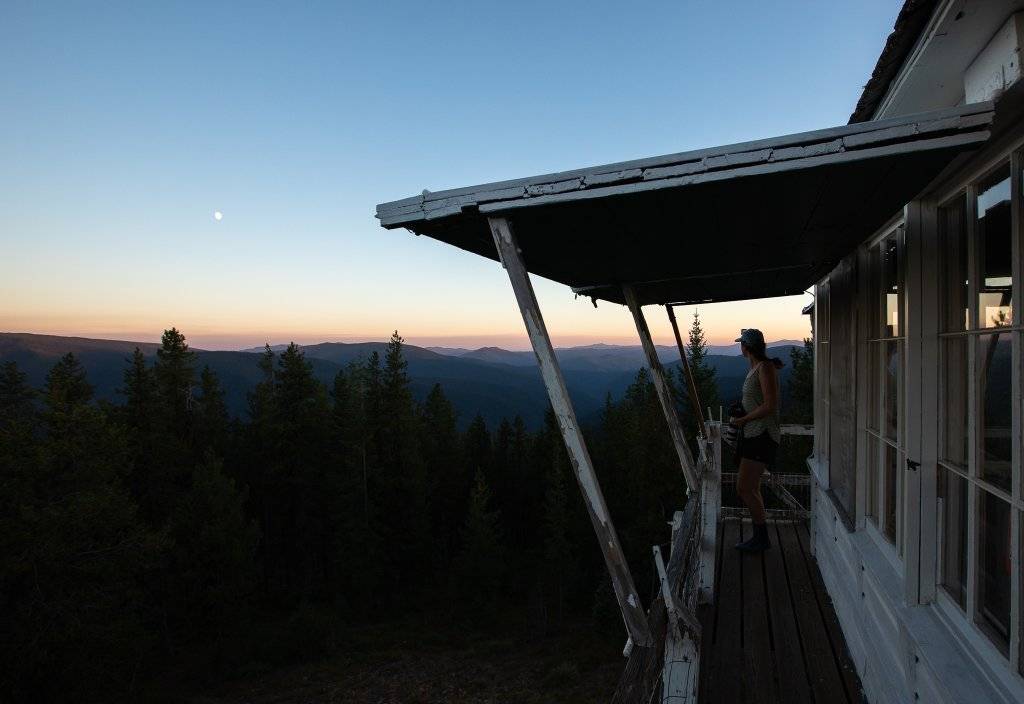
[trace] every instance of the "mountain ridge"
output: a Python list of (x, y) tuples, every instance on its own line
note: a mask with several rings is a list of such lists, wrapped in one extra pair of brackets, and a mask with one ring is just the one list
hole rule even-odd
[[(435, 383), (440, 383), (459, 414), (460, 425), (464, 427), (479, 412), (492, 427), (503, 419), (520, 415), (530, 428), (540, 427), (549, 402), (532, 351), (511, 351), (496, 347), (484, 347), (458, 355), (446, 355), (435, 350), (406, 343), (404, 351), (414, 397), (422, 401)], [(99, 399), (120, 403), (123, 372), (136, 346), (152, 361), (160, 344), (154, 343), (19, 333), (0, 333), (0, 362), (14, 360), (26, 374), (32, 387), (41, 387), (51, 366), (66, 352), (73, 352), (80, 358)], [(598, 418), (607, 396), (620, 397), (645, 362), (640, 346), (600, 345), (556, 349), (569, 392), (582, 423), (592, 423)], [(198, 370), (207, 365), (220, 377), (231, 414), (244, 417), (248, 410), (248, 393), (263, 376), (258, 366), (260, 347), (239, 351), (195, 349)], [(328, 342), (300, 346), (317, 377), (329, 390), (337, 373), (352, 363), (360, 363), (375, 351), (383, 355), (387, 342), (340, 343)], [(733, 386), (737, 392), (749, 363), (738, 355), (708, 355), (709, 362), (716, 370), (723, 399), (731, 398)], [(669, 369), (680, 364), (674, 348), (659, 347), (659, 356)], [(788, 361), (788, 349), (794, 345), (770, 348)], [(270, 349), (278, 351), (286, 346), (274, 346)], [(785, 381), (788, 365), (782, 372)]]

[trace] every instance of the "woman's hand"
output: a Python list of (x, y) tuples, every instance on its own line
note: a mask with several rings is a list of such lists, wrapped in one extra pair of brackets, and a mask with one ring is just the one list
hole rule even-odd
[(742, 428), (749, 420), (748, 416), (743, 416), (743, 417), (731, 419), (730, 421), (735, 427)]

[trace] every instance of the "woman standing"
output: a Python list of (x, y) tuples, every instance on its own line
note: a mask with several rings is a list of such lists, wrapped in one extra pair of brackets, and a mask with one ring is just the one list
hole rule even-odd
[(749, 552), (760, 552), (772, 547), (767, 530), (764, 504), (760, 489), (761, 477), (774, 463), (780, 440), (779, 385), (777, 370), (784, 365), (778, 358), (768, 358), (763, 334), (759, 329), (742, 329), (736, 341), (741, 343), (741, 352), (749, 360), (750, 368), (742, 387), (742, 406), (744, 415), (730, 419), (731, 424), (738, 428), (737, 456), (739, 463), (737, 482), (737, 492), (750, 511), (753, 523), (753, 537), (736, 545), (737, 549)]

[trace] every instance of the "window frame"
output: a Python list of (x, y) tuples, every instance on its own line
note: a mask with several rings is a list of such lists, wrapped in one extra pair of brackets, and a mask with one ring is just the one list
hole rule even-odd
[[(906, 412), (907, 294), (906, 217), (900, 217), (887, 225), (862, 246), (860, 260), (865, 268), (863, 305), (868, 314), (861, 327), (863, 360), (858, 366), (863, 381), (862, 392), (864, 399), (859, 427), (865, 460), (874, 452), (873, 461), (865, 461), (865, 500), (863, 504), (864, 525), (899, 573), (903, 573), (904, 540), (906, 536), (906, 512), (903, 507), (907, 484), (902, 472), (907, 456)], [(897, 237), (898, 329), (895, 335), (885, 335), (886, 309), (883, 247), (892, 236)], [(888, 400), (886, 389), (886, 349), (889, 344), (896, 344), (899, 367), (894, 386), (897, 396), (897, 420), (896, 437), (887, 437), (885, 415)], [(888, 488), (885, 481), (887, 453), (890, 447), (896, 454), (895, 509), (895, 528), (893, 541), (887, 535), (885, 517)], [(866, 496), (873, 489), (874, 496)]]
[[(1024, 601), (1021, 591), (1024, 511), (1022, 441), (1024, 367), (1021, 363), (1024, 334), (1020, 313), (1020, 298), (1022, 291), (1022, 216), (1024, 196), (1021, 150), (1004, 151), (958, 184), (945, 198), (935, 201), (935, 213), (941, 217), (941, 211), (962, 201), (967, 243), (967, 327), (946, 328), (945, 278), (935, 298), (922, 303), (936, 306), (941, 324), (933, 334), (939, 349), (939, 366), (936, 372), (941, 413), (947, 408), (948, 380), (944, 372), (948, 339), (964, 339), (967, 344), (966, 376), (967, 414), (967, 466), (959, 466), (947, 456), (947, 426), (945, 414), (937, 418), (934, 440), (936, 445), (935, 481), (939, 472), (945, 472), (964, 481), (967, 493), (966, 566), (964, 606), (960, 605), (944, 584), (944, 508), (941, 497), (936, 496), (936, 514), (940, 518), (933, 535), (935, 543), (934, 600), (945, 618), (973, 648), (1006, 662), (1007, 670), (1017, 677), (1024, 675), (1021, 617)], [(977, 205), (979, 185), (1001, 172), (1009, 174), (1011, 209), (1011, 279), (1013, 294), (1013, 324), (1002, 327), (981, 327), (979, 297), (982, 270)], [(1011, 347), (1011, 474), (1009, 491), (982, 477), (982, 455), (984, 445), (980, 426), (982, 397), (982, 370), (979, 366), (979, 349), (983, 335), (1009, 335)], [(1009, 507), (1010, 618), (1005, 646), (993, 627), (982, 617), (980, 601), (982, 569), (979, 563), (984, 539), (980, 518), (986, 494)], [(938, 273), (946, 271), (947, 261), (941, 260)], [(940, 242), (942, 254), (949, 250)]]

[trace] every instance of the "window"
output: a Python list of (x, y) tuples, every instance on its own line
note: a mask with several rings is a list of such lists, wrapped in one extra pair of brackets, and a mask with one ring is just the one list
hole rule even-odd
[(865, 463), (868, 473), (866, 511), (868, 518), (902, 557), (903, 516), (902, 506), (905, 456), (903, 383), (904, 377), (905, 332), (903, 255), (904, 236), (902, 225), (888, 233), (870, 247), (865, 258), (868, 268), (868, 280), (866, 327), (867, 336), (865, 370), (867, 380), (865, 429), (869, 456)]
[(1014, 322), (1013, 303), (1014, 283), (1020, 281), (1019, 263), (1014, 263), (1014, 227), (1010, 165), (1004, 164), (938, 210), (940, 257), (939, 345), (938, 492), (938, 585), (1004, 656), (1019, 644), (1020, 634), (1012, 633), (1011, 618), (1015, 596), (1013, 590), (1013, 554), (1021, 555), (1019, 528), (1024, 512), (1020, 487), (1019, 429), (1020, 365), (1021, 327)]
[(939, 518), (939, 564), (941, 568), (939, 583), (962, 609), (966, 609), (967, 579), (968, 492), (967, 482), (962, 476), (941, 467), (938, 474)]

